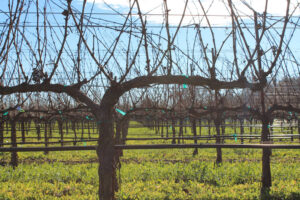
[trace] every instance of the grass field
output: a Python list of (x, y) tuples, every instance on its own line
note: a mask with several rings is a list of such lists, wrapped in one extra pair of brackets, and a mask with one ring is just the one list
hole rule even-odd
[[(199, 149), (198, 156), (192, 156), (193, 149), (167, 149), (163, 150), (126, 150), (121, 160), (122, 167), (120, 171), (121, 187), (116, 195), (117, 199), (260, 199), (261, 155), (261, 150), (247, 149), (223, 149), (223, 163), (219, 167), (214, 164), (216, 153), (215, 149)], [(92, 151), (74, 151), (72, 152), (51, 152), (45, 156), (43, 152), (31, 153), (19, 153), (19, 166), (15, 169), (7, 165), (10, 160), (10, 153), (0, 153), (0, 162), (5, 165), (0, 167), (0, 200), (7, 199), (97, 199), (98, 181), (97, 169), (98, 165), (96, 153)], [(271, 164), (273, 186), (271, 187), (269, 199), (300, 199), (300, 150), (273, 150)], [(131, 128), (128, 137), (157, 137), (152, 130), (144, 128)], [(128, 141), (128, 144), (145, 143), (149, 144), (167, 142), (163, 141)], [(78, 145), (85, 145), (81, 141)]]

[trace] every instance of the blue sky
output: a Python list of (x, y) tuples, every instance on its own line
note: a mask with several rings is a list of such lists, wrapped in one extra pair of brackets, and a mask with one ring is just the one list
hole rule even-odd
[[(198, 1), (190, 1), (186, 16), (183, 22), (183, 27), (190, 27), (181, 29), (175, 42), (177, 48), (192, 56), (194, 55), (196, 60), (200, 66), (205, 66), (204, 60), (200, 60), (201, 53), (198, 42), (195, 52), (191, 51), (194, 43), (196, 31), (193, 24), (201, 24), (201, 31), (208, 49), (212, 49), (212, 42), (210, 32), (204, 19)], [(115, 10), (113, 11), (102, 1), (98, 0), (92, 9), (97, 14), (92, 15), (94, 21), (101, 25), (115, 25), (122, 24), (124, 20), (124, 16), (113, 15), (117, 12), (126, 13), (128, 10), (128, 1), (124, 0), (110, 0), (106, 2)], [(217, 42), (217, 46), (220, 47), (221, 43), (230, 31), (229, 25), (230, 21), (226, 7), (220, 0), (216, 0), (214, 5), (208, 4), (212, 1), (202, 1), (206, 11), (210, 7), (208, 12), (210, 21), (214, 28), (214, 32)], [(71, 49), (66, 49), (62, 56), (62, 61), (65, 66), (59, 65), (58, 71), (60, 75), (56, 76), (54, 82), (70, 84), (74, 78), (75, 70), (73, 62), (69, 53), (72, 52), (76, 56), (76, 47), (78, 40), (78, 35), (75, 28), (68, 28), (69, 32), (68, 43)], [(164, 28), (161, 33), (159, 28), (164, 21), (163, 14), (164, 9), (160, 0), (144, 0), (139, 2), (143, 13), (148, 13), (147, 20), (149, 26), (147, 33), (160, 34), (166, 38), (166, 32)], [(118, 63), (124, 68), (126, 61), (126, 57), (125, 53), (128, 39), (128, 34), (123, 34), (115, 55), (115, 60), (111, 60), (108, 66), (113, 69), (114, 75), (119, 76)], [(230, 40), (225, 45), (220, 59), (218, 65), (220, 74), (231, 75), (226, 72), (232, 68), (232, 64), (226, 61), (232, 61), (232, 41)], [(58, 48), (59, 46), (62, 33), (58, 27), (54, 27), (53, 31), (53, 35), (58, 34), (58, 37), (48, 44), (47, 48), (52, 49), (48, 54), (45, 60), (46, 63), (44, 71), (51, 71), (53, 64), (50, 64), (57, 54), (53, 48), (56, 44)], [(174, 49), (173, 60), (179, 65), (174, 67), (176, 75), (191, 75), (186, 69), (192, 64), (183, 54)], [(170, 12), (170, 25), (176, 27), (178, 23), (183, 6), (183, 1), (179, 0), (169, 0), (168, 5)], [(63, 26), (64, 21), (64, 17), (61, 13), (66, 7), (59, 7), (52, 4), (54, 7), (47, 7), (49, 13), (54, 13), (54, 15), (49, 14), (48, 18), (50, 25), (59, 25)], [(83, 64), (82, 71), (82, 76), (88, 78), (97, 68), (91, 58), (86, 53), (86, 49), (81, 47)], [(101, 40), (109, 46), (113, 43), (118, 33), (104, 28), (98, 28), (97, 35)], [(285, 9), (285, 0), (269, 0), (270, 6), (269, 15), (276, 15), (282, 16)], [(28, 14), (28, 21), (33, 27), (26, 29), (26, 35), (36, 51), (36, 39), (35, 26), (36, 18), (34, 14)], [(26, 45), (22, 48), (23, 58), (23, 62), (26, 73), (30, 76), (35, 63), (36, 62), (32, 62), (29, 49)], [(298, 61), (300, 60), (300, 33), (298, 27), (289, 45), (295, 56)], [(244, 4), (236, 0), (239, 9), (251, 31), (253, 24), (248, 21), (246, 15), (252, 15), (252, 11)], [(137, 64), (136, 68), (144, 72), (145, 60), (145, 53), (143, 48), (137, 59)], [(257, 0), (245, 1), (256, 10), (262, 13), (262, 1)], [(292, 76), (299, 76), (299, 68), (288, 64), (281, 69), (289, 68)], [(81, 11), (82, 0), (73, 0), (71, 4)], [(101, 44), (99, 59), (101, 62), (105, 57), (106, 49)], [(3, 0), (0, 3), (0, 10), (7, 13), (7, 1)], [(250, 45), (254, 48), (254, 43), (249, 33), (246, 36)], [(89, 43), (92, 47), (92, 32), (86, 34)], [(239, 51), (239, 62), (242, 63), (245, 59), (242, 51)], [(93, 3), (87, 3), (86, 13), (91, 12)], [(139, 40), (137, 37), (133, 43), (132, 51), (132, 55), (136, 49), (136, 45)], [(298, 7), (295, 12), (296, 17), (291, 20), (297, 21), (300, 13)], [(4, 24), (5, 14), (0, 13), (0, 22)], [(94, 84), (106, 85), (107, 83), (102, 83), (100, 77)], [(139, 76), (133, 69), (129, 77)], [(139, 20), (136, 15), (133, 19), (139, 26)], [(166, 42), (162, 42), (162, 49), (166, 49)], [(196, 70), (196, 75), (202, 75), (200, 70)], [(15, 58), (12, 56), (10, 59), (12, 65)], [(175, 28), (171, 28), (171, 34), (174, 34)], [(40, 1), (41, 9), (43, 6), (44, 1)], [(17, 76), (19, 72), (14, 72), (13, 76)], [(286, 75), (279, 71), (281, 77)], [(290, 28), (286, 34), (291, 34)], [(166, 61), (164, 61), (162, 66), (166, 66)], [(280, 31), (280, 24), (276, 30)], [(156, 37), (155, 44), (159, 43)], [(293, 5), (296, 5), (294, 0), (292, 0)], [(50, 1), (51, 2), (60, 2), (55, 0)], [(34, 7), (30, 11), (35, 12)], [(52, 17), (56, 17), (57, 23)], [(42, 15), (39, 20), (43, 20)], [(163, 74), (160, 69), (159, 74)], [(104, 15), (100, 13), (109, 13)], [(287, 56), (286, 59), (291, 59)], [(276, 35), (278, 33), (272, 32)]]
[[(198, 1), (189, 1), (186, 17), (183, 22), (183, 26), (188, 26), (192, 28), (183, 28), (179, 33), (175, 44), (188, 54), (192, 46), (195, 36), (195, 30), (192, 24), (199, 23), (201, 27), (207, 27), (207, 23), (203, 16)], [(214, 32), (217, 42), (218, 48), (226, 36), (230, 29), (224, 27), (229, 27), (230, 19), (228, 15), (228, 10), (222, 1), (218, 0), (213, 4), (209, 4), (213, 1), (202, 1), (205, 10), (208, 10), (210, 22), (214, 27)], [(92, 15), (99, 24), (118, 24), (123, 22), (125, 18), (115, 15), (104, 15), (100, 13), (117, 13), (115, 12), (125, 13), (128, 9), (128, 1), (124, 0), (109, 0), (106, 5), (102, 0), (96, 0), (92, 11), (99, 14)], [(148, 32), (159, 33), (160, 29), (156, 27), (163, 23), (163, 16), (164, 8), (160, 0), (147, 1), (143, 0), (140, 4), (142, 12), (153, 15), (147, 15), (148, 25), (156, 28), (148, 28)], [(259, 12), (263, 12), (264, 1), (253, 0), (244, 2), (240, 1), (233, 1), (237, 4), (238, 9), (244, 17), (245, 22), (248, 23), (245, 15), (252, 15), (252, 12), (248, 5)], [(168, 1), (168, 6), (171, 15), (169, 20), (171, 25), (176, 27), (183, 9), (184, 1)], [(277, 15), (281, 16), (284, 14), (285, 0), (270, 0), (268, 12), (269, 15)], [(125, 64), (126, 60), (123, 51), (126, 50), (128, 35), (124, 35), (118, 47), (118, 52), (115, 57), (121, 64)], [(58, 24), (63, 25), (64, 20), (64, 16), (60, 14), (65, 7), (58, 7), (54, 5), (52, 8), (48, 7), (48, 12), (56, 12), (55, 16)], [(102, 30), (99, 37), (111, 44), (114, 40), (117, 34), (108, 30)], [(69, 44), (75, 52), (78, 39), (75, 28), (70, 28)], [(224, 47), (224, 52), (221, 56), (225, 58), (220, 60), (220, 66), (225, 59), (231, 59), (232, 55), (230, 53), (232, 49), (232, 42), (228, 41)], [(295, 56), (299, 55), (300, 49), (300, 37), (293, 37), (290, 47), (295, 54)], [(213, 47), (209, 29), (202, 28), (201, 30), (206, 43), (209, 49)], [(174, 60), (181, 66), (186, 66), (190, 64), (185, 58), (173, 56)], [(73, 0), (72, 5), (81, 10), (82, 0)], [(7, 1), (1, 1), (0, 4), (2, 11), (7, 11)], [(34, 24), (36, 21), (35, 15), (29, 15), (29, 21)], [(89, 1), (87, 5), (86, 12), (90, 12), (93, 4)], [(253, 39), (251, 42), (250, 35), (246, 35), (250, 44), (254, 48)], [(52, 16), (49, 14), (49, 21), (56, 24)], [(73, 65), (69, 58), (64, 61), (69, 65)], [(101, 55), (104, 59), (105, 49), (101, 48)], [(299, 7), (295, 11), (295, 15), (299, 17)], [(298, 28), (293, 36), (300, 35)], [(196, 56), (200, 56), (201, 52), (194, 51)], [(296, 7), (296, 1), (292, 0), (292, 5)], [(186, 68), (182, 67), (182, 73), (185, 74)], [(161, 34), (166, 37), (166, 33), (164, 29)], [(34, 27), (28, 31), (34, 32), (36, 27)], [(172, 35), (176, 29), (175, 28), (170, 30)], [(248, 26), (253, 28), (253, 23), (249, 23)], [(139, 24), (138, 18), (132, 18)], [(43, 7), (43, 1), (40, 1), (40, 6)], [(48, 65), (52, 59), (48, 57)], [(3, 14), (0, 14), (0, 19), (3, 19)], [(58, 27), (55, 32), (60, 33)], [(139, 57), (144, 57), (142, 52)], [(143, 63), (143, 58), (141, 58), (141, 63)], [(286, 33), (291, 34), (290, 30)], [(294, 21), (299, 18), (293, 18)], [(91, 36), (89, 40), (91, 45)], [(88, 63), (93, 61), (84, 61)], [(88, 64), (89, 67), (94, 64)], [(115, 9), (112, 12), (111, 8)], [(280, 24), (277, 25), (280, 29)], [(72, 30), (74, 33), (72, 36)], [(296, 58), (299, 60), (299, 56)], [(33, 8), (31, 11), (34, 12)], [(199, 16), (194, 16), (198, 14)]]

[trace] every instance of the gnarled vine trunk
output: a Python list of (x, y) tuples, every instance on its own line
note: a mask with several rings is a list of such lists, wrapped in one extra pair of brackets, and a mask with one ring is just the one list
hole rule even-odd
[[(216, 130), (216, 143), (219, 144), (221, 143), (220, 133), (220, 129), (221, 121), (219, 114), (216, 115), (218, 115), (214, 121)], [(218, 164), (222, 163), (222, 149), (220, 148), (218, 148), (216, 149), (217, 153), (216, 163)]]
[[(272, 184), (271, 181), (271, 172), (270, 163), (271, 149), (269, 148), (263, 148), (262, 157), (262, 174), (261, 183), (262, 181), (261, 194), (263, 195), (268, 191)], [(268, 143), (269, 139), (269, 128), (268, 130), (269, 121), (267, 116), (263, 116), (262, 121), (262, 130), (261, 137), (262, 143)]]
[(99, 196), (100, 200), (114, 200), (115, 198), (114, 194), (118, 184), (117, 180), (116, 171), (117, 165), (118, 163), (116, 159), (116, 152), (114, 148), (114, 119), (113, 115), (114, 111), (114, 107), (123, 93), (120, 87), (116, 86), (113, 86), (107, 90), (103, 97), (101, 102), (100, 107), (95, 108), (94, 113), (96, 117), (100, 132), (98, 142), (97, 153), (99, 160), (99, 166), (98, 170), (99, 178)]
[[(16, 122), (15, 120), (11, 120), (10, 122), (11, 128), (11, 139), (12, 147), (17, 147), (16, 132)], [(18, 166), (18, 156), (17, 151), (16, 153), (15, 151), (11, 153), (11, 163), (10, 163), (13, 167), (14, 168)]]
[(100, 129), (99, 145), (97, 149), (97, 153), (99, 158), (99, 166), (98, 170), (99, 178), (99, 194), (100, 200), (113, 200), (114, 198), (115, 185), (116, 177), (115, 163), (114, 148), (114, 141), (113, 134), (114, 136), (112, 111), (107, 111), (101, 110), (101, 111), (105, 116), (106, 114), (106, 121), (102, 118), (101, 122)]

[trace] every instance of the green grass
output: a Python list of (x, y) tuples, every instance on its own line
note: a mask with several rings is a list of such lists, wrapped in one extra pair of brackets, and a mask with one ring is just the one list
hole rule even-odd
[[(126, 150), (121, 160), (122, 167), (120, 171), (121, 187), (116, 195), (117, 199), (233, 199), (260, 199), (261, 157), (261, 150), (251, 149), (223, 149), (223, 164), (215, 166), (216, 153), (215, 149), (199, 149), (198, 156), (192, 156), (193, 149), (165, 149), (163, 150)], [(7, 165), (0, 167), (0, 199), (21, 199), (97, 199), (98, 183), (98, 177), (97, 170), (98, 166), (96, 153), (92, 151), (74, 151), (72, 152), (51, 152), (45, 156), (43, 152), (25, 153), (19, 153), (19, 166), (15, 169)], [(268, 199), (300, 199), (300, 150), (273, 150), (271, 160), (271, 167), (273, 184)], [(145, 128), (131, 128), (128, 137), (158, 137), (153, 132)], [(10, 160), (10, 153), (0, 153), (0, 161), (6, 165)], [(128, 141), (128, 145), (140, 143), (146, 144), (167, 142), (164, 140), (156, 141)], [(36, 135), (32, 131), (30, 135)]]

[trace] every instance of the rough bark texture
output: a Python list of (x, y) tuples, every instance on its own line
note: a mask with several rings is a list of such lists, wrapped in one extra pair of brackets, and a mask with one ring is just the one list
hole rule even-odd
[[(268, 191), (272, 184), (271, 183), (271, 176), (270, 161), (271, 149), (267, 148), (263, 148), (262, 159), (262, 180), (261, 178), (262, 185), (261, 192), (262, 196)], [(265, 143), (269, 141), (269, 131), (268, 127), (269, 121), (267, 117), (265, 115), (262, 120), (262, 133), (261, 138), (263, 143)]]
[[(221, 121), (219, 116), (216, 116), (218, 117), (214, 120), (216, 128), (216, 134), (217, 132), (216, 139), (216, 143), (219, 144), (221, 143), (220, 134), (220, 129)], [(222, 152), (221, 148), (217, 148), (216, 151), (217, 149), (217, 153), (216, 164), (218, 164), (222, 163)]]
[(106, 118), (101, 118), (100, 134), (99, 145), (97, 151), (99, 159), (99, 163), (100, 162), (98, 171), (99, 177), (99, 196), (101, 200), (109, 200), (114, 199), (115, 183), (115, 174), (116, 176), (115, 167), (115, 163), (114, 158), (115, 160), (113, 144), (114, 145), (113, 135), (114, 135), (112, 116), (112, 109), (110, 110), (104, 109), (106, 110), (101, 110), (102, 114), (106, 116)]
[(116, 170), (117, 167), (116, 154), (114, 147), (114, 119), (113, 115), (114, 111), (114, 107), (123, 93), (122, 88), (117, 86), (113, 86), (107, 90), (102, 99), (100, 106), (95, 109), (93, 114), (97, 117), (97, 122), (99, 125), (100, 130), (98, 144), (97, 152), (99, 160), (99, 166), (98, 170), (99, 178), (99, 196), (100, 200), (111, 200), (115, 199), (114, 193), (116, 188), (117, 181)]
[[(122, 130), (122, 120), (116, 120), (116, 125), (115, 142), (114, 144), (122, 144), (122, 138), (121, 140)], [(116, 150), (115, 151), (114, 156), (115, 162), (115, 166), (116, 170), (121, 168), (120, 158), (122, 153), (122, 150), (120, 149)], [(119, 187), (119, 184), (117, 175), (115, 175), (114, 179), (115, 184), (114, 185), (114, 191), (118, 191)]]

